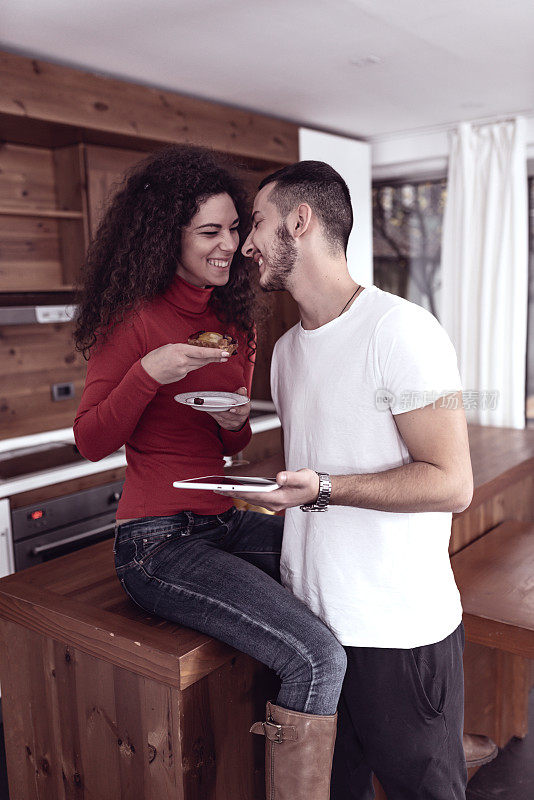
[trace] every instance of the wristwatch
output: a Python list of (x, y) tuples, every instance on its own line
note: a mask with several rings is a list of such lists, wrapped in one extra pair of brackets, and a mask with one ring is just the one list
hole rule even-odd
[(331, 497), (331, 481), (329, 473), (316, 472), (319, 478), (319, 492), (316, 500), (312, 503), (305, 504), (300, 506), (300, 509), (305, 512), (312, 511), (326, 511)]

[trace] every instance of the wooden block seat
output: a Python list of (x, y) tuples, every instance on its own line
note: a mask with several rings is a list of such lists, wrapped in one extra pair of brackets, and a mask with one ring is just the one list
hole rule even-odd
[(81, 797), (115, 800), (123, 796), (133, 800), (228, 800), (248, 800), (263, 797), (263, 748), (248, 731), (251, 723), (264, 715), (264, 704), (277, 690), (277, 677), (253, 659), (209, 637), (144, 612), (126, 596), (114, 572), (112, 542), (109, 540), (0, 579), (0, 674), (10, 800), (64, 800)]
[(462, 599), (466, 637), (469, 641), (515, 654), (534, 660), (534, 524), (511, 520), (502, 523), (452, 557), (451, 562)]

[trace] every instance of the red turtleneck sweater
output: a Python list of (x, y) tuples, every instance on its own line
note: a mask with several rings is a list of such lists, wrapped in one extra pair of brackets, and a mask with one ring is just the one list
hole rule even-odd
[[(117, 513), (118, 519), (171, 515), (187, 509), (200, 514), (219, 514), (232, 506), (232, 500), (210, 492), (175, 489), (172, 484), (175, 480), (223, 473), (223, 456), (237, 453), (247, 445), (251, 436), (249, 421), (238, 433), (222, 429), (209, 414), (180, 404), (173, 399), (175, 394), (198, 390), (234, 391), (245, 385), (250, 396), (253, 366), (247, 355), (246, 336), (217, 318), (208, 304), (212, 289), (196, 287), (177, 276), (167, 292), (139, 310), (132, 312), (90, 356), (85, 386), (74, 424), (75, 441), (80, 451), (88, 460), (97, 461), (126, 444), (127, 469), (124, 489)], [(212, 363), (190, 373), (180, 381), (164, 385), (149, 376), (139, 361), (148, 352), (168, 343), (185, 343), (190, 335), (200, 330), (231, 333), (239, 341), (238, 354), (229, 358), (228, 363)]]

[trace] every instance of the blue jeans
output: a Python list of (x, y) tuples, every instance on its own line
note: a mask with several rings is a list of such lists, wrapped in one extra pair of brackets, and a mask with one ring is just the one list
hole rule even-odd
[(331, 632), (306, 606), (281, 584), (279, 567), (283, 527), (283, 518), (232, 508), (219, 515), (202, 516), (186, 511), (167, 517), (147, 517), (117, 526), (115, 542), (115, 566), (121, 584), (131, 599), (144, 610), (212, 636), (257, 659), (275, 671), (282, 680), (276, 704), (291, 710), (320, 715), (330, 715), (336, 712), (347, 662), (345, 650)]

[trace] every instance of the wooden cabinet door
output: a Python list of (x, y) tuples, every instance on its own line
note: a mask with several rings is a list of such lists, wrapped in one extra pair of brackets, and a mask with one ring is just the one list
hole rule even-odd
[(107, 204), (118, 188), (128, 170), (139, 161), (147, 156), (147, 152), (94, 145), (86, 145), (85, 152), (86, 177), (89, 223), (90, 234), (93, 238)]
[(271, 400), (270, 375), (270, 369), (272, 354), (276, 341), (299, 320), (298, 306), (289, 293), (284, 291), (270, 293), (266, 299), (270, 309), (270, 314), (265, 323), (258, 328), (258, 342), (253, 380), (252, 397), (256, 399)]

